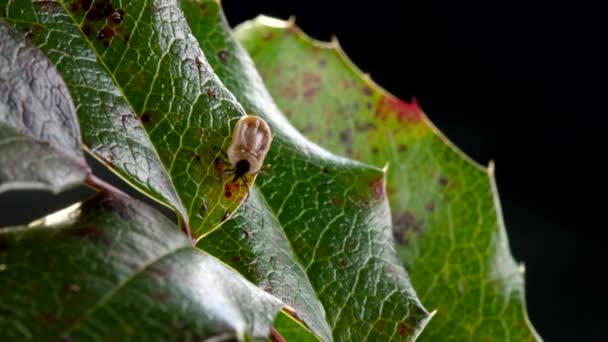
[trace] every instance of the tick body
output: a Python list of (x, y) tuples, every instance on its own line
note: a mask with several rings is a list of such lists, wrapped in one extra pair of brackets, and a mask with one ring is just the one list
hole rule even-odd
[(259, 172), (263, 165), (264, 160), (269, 149), (272, 139), (270, 128), (266, 122), (260, 117), (253, 115), (248, 115), (240, 118), (235, 127), (231, 144), (226, 153), (229, 161), (234, 170), (234, 180)]

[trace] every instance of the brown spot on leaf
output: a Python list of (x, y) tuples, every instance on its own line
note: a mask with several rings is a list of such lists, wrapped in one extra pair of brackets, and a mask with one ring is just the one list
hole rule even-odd
[(206, 92), (209, 97), (214, 98), (215, 98), (217, 94), (216, 90), (212, 88), (208, 88)]
[(402, 153), (406, 151), (407, 150), (407, 146), (403, 144), (400, 144), (398, 147), (398, 152)]
[(88, 24), (84, 24), (81, 26), (81, 30), (85, 36), (89, 37), (93, 31), (93, 28)]
[(375, 124), (371, 122), (370, 122), (363, 124), (358, 123), (360, 122), (355, 122), (355, 129), (360, 132), (368, 131), (368, 130), (376, 128)]
[(262, 37), (262, 38), (264, 41), (268, 41), (272, 39), (273, 37), (272, 32), (268, 31), (270, 32), (266, 32)]
[(348, 263), (346, 259), (341, 259), (340, 261), (340, 265), (342, 268), (346, 268), (348, 265)]
[(30, 26), (25, 29), (25, 36), (28, 38), (34, 38), (34, 37), (39, 35), (43, 30), (44, 29), (43, 26), (36, 24), (37, 25)]
[(279, 91), (279, 95), (284, 98), (288, 100), (295, 100), (297, 97), (297, 90), (295, 87), (293, 82), (289, 81), (285, 85), (280, 87)]
[(327, 61), (324, 59), (320, 59), (318, 62), (318, 66), (322, 68), (326, 66), (327, 65)]
[(350, 156), (351, 154), (352, 156), (352, 143), (353, 145), (352, 136), (352, 132), (350, 129), (346, 129), (339, 133), (339, 135), (340, 141), (343, 143), (346, 149), (346, 154)]
[(406, 324), (402, 322), (400, 322), (397, 327), (398, 333), (401, 337), (404, 337), (408, 335), (412, 332), (410, 327)]
[(148, 111), (142, 113), (139, 119), (144, 124), (146, 124), (152, 121), (153, 113)]
[(322, 86), (322, 82), (320, 76), (316, 74), (308, 72), (304, 72), (302, 76), (302, 80), (301, 84), (302, 86), (304, 99), (308, 101), (312, 100), (319, 92)]
[(447, 178), (443, 176), (439, 177), (439, 181), (438, 179), (440, 185), (442, 186), (446, 186), (449, 182)]
[(104, 231), (100, 228), (96, 226), (91, 225), (85, 226), (79, 228), (75, 231), (75, 235), (78, 237), (91, 241), (91, 242), (105, 245), (109, 245), (110, 243), (109, 239), (105, 235)]
[(102, 40), (107, 41), (114, 37), (115, 33), (112, 27), (106, 25), (102, 27), (102, 28), (98, 33), (97, 38)]
[(171, 297), (169, 292), (163, 291), (155, 294), (156, 299), (160, 302), (162, 303), (166, 303), (170, 298)]
[(81, 288), (80, 287), (78, 284), (68, 284), (66, 287), (68, 291), (73, 292), (79, 292)]
[(43, 326), (47, 326), (56, 322), (57, 321), (57, 317), (54, 315), (47, 312), (41, 312), (37, 317), (37, 321)]
[(372, 183), (372, 192), (374, 199), (379, 200), (383, 200), (386, 196), (384, 180), (385, 179), (381, 178)]
[(413, 100), (410, 104), (390, 95), (385, 95), (379, 99), (376, 107), (375, 116), (382, 120), (386, 120), (390, 117), (395, 117), (400, 122), (408, 121), (409, 122), (418, 123), (422, 121), (423, 115), (421, 110), (417, 102)]
[(122, 9), (118, 9), (113, 12), (112, 13), (108, 18), (111, 24), (116, 25), (120, 25), (123, 21), (125, 17), (125, 11)]
[(430, 213), (434, 212), (435, 208), (435, 203), (432, 201), (430, 201), (426, 203), (425, 206), (426, 211)]
[(401, 213), (397, 213), (393, 214), (393, 234), (397, 242), (402, 245), (409, 243), (409, 235), (413, 233), (421, 233), (423, 230), (423, 222), (420, 218), (419, 220), (411, 211), (407, 210)]
[(373, 95), (373, 91), (372, 88), (366, 85), (366, 86), (363, 87), (362, 91), (364, 95), (369, 96)]
[(222, 63), (227, 63), (229, 58), (229, 53), (225, 50), (220, 50), (217, 54), (217, 55), (219, 59)]
[(208, 208), (206, 204), (206, 203), (203, 202), (200, 207), (201, 214), (202, 213), (206, 213), (208, 212)]
[(375, 154), (377, 154), (379, 151), (378, 147), (374, 146), (371, 147), (371, 152)]

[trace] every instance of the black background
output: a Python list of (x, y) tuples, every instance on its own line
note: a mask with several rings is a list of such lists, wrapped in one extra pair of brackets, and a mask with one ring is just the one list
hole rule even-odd
[[(348, 56), (378, 83), (397, 96), (407, 100), (415, 96), (431, 120), (460, 148), (477, 161), (486, 165), (490, 159), (495, 160), (497, 181), (512, 251), (515, 259), (526, 264), (526, 293), (530, 318), (545, 341), (599, 341), (605, 336), (602, 326), (606, 304), (603, 288), (605, 240), (601, 233), (606, 224), (600, 218), (605, 203), (602, 188), (604, 181), (603, 153), (600, 149), (603, 136), (601, 117), (606, 112), (600, 100), (605, 88), (604, 55), (599, 54), (606, 41), (599, 10), (581, 6), (494, 4), (489, 5), (460, 3), (446, 7), (428, 4), (378, 1), (341, 8), (328, 1), (246, 1), (224, 0), (223, 7), (232, 26), (262, 13), (285, 19), (295, 14), (298, 26), (316, 39), (327, 40), (335, 33)], [(17, 224), (64, 207), (68, 203), (81, 199), (86, 190), (74, 189), (62, 195), (60, 201), (50, 194), (37, 192), (16, 192), (0, 195), (0, 225)], [(113, 178), (108, 172), (103, 178)]]

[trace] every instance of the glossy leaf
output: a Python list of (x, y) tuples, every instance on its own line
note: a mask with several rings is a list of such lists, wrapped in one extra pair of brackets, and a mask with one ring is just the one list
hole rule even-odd
[(265, 17), (261, 17), (237, 27), (236, 33), (255, 61), (277, 103), (295, 126), (309, 138), (334, 152), (379, 166), (388, 165), (387, 188), (393, 218), (394, 232), (400, 255), (425, 306), (437, 310), (437, 314), (421, 336), (421, 341), (527, 341), (540, 339), (529, 322), (526, 313), (522, 272), (511, 256), (495, 184), (492, 165), (487, 168), (477, 165), (451, 144), (431, 123), (417, 104), (402, 101), (377, 86), (348, 60), (336, 42), (322, 43), (314, 41), (301, 32), (293, 23)]
[(80, 135), (78, 122), (72, 100), (61, 77), (48, 59), (36, 48), (27, 42), (25, 38), (0, 18), (0, 193), (12, 189), (42, 189), (58, 192), (80, 184), (88, 174), (89, 170), (80, 146)]
[(0, 232), (0, 340), (176, 340), (202, 340), (214, 337), (218, 340), (266, 339), (269, 335), (273, 320), (283, 304), (279, 300), (259, 289), (212, 257), (192, 247), (190, 240), (178, 230), (176, 226), (156, 210), (136, 200), (116, 195), (100, 194), (90, 200), (49, 216), (28, 227), (6, 228)]
[(139, 189), (159, 201), (176, 209), (190, 225), (195, 237), (208, 233), (235, 211), (247, 191), (241, 183), (232, 184), (231, 196), (225, 196), (222, 174), (226, 171), (227, 161), (221, 159), (220, 150), (226, 150), (234, 124), (245, 112), (215, 76), (197, 42), (193, 37), (176, 1), (143, 1), (75, 0), (30, 2), (0, 0), (0, 14), (21, 31), (46, 54), (63, 76), (76, 105), (85, 145), (101, 161)]
[(266, 174), (259, 175), (246, 206), (240, 209), (234, 220), (202, 240), (200, 246), (211, 250), (236, 269), (293, 307), (304, 324), (324, 340), (354, 341), (371, 340), (414, 340), (429, 319), (429, 314), (419, 302), (404, 269), (399, 263), (392, 239), (389, 209), (384, 190), (384, 172), (379, 169), (331, 154), (306, 140), (285, 119), (266, 90), (248, 55), (233, 37), (217, 1), (182, 1), (183, 8), (193, 31), (215, 71), (249, 114), (260, 115), (269, 123), (275, 136), (266, 160), (271, 165)]

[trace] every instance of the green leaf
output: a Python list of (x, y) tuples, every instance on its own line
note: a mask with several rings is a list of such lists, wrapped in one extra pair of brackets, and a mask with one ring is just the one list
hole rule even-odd
[(232, 221), (203, 239), (200, 246), (207, 249), (294, 308), (303, 323), (324, 340), (408, 340), (413, 341), (428, 321), (430, 315), (419, 302), (404, 269), (399, 263), (392, 238), (388, 203), (384, 193), (384, 172), (380, 169), (334, 155), (309, 142), (287, 122), (266, 90), (248, 55), (233, 37), (217, 1), (184, 1), (182, 5), (194, 34), (198, 39), (215, 71), (234, 94), (248, 113), (262, 116), (271, 126), (275, 137), (266, 161), (272, 165), (268, 176), (260, 175), (250, 197)]
[(89, 170), (80, 146), (80, 135), (78, 123), (73, 104), (64, 82), (48, 59), (37, 49), (26, 41), (22, 35), (12, 29), (5, 21), (0, 18), (0, 193), (13, 189), (45, 189), (56, 193), (81, 183), (87, 175)]
[(292, 23), (265, 17), (260, 17), (237, 27), (236, 35), (251, 54), (269, 89), (292, 123), (309, 138), (334, 152), (380, 166), (388, 164), (387, 192), (390, 200), (395, 235), (400, 255), (424, 304), (429, 308), (438, 310), (436, 316), (421, 336), (422, 341), (496, 341), (520, 341), (541, 340), (527, 318), (522, 273), (510, 254), (491, 164), (487, 169), (477, 165), (456, 148), (435, 128), (415, 102), (409, 103), (400, 100), (380, 88), (364, 75), (349, 61), (336, 42), (324, 43), (313, 41)]
[(266, 339), (269, 335), (273, 320), (283, 304), (279, 300), (259, 289), (209, 255), (194, 248), (188, 238), (171, 222), (159, 212), (136, 200), (118, 195), (100, 194), (90, 200), (49, 216), (28, 227), (7, 228), (0, 231), (0, 339), (5, 340), (47, 339), (80, 340), (199, 340), (211, 338)]
[(246, 194), (246, 187), (238, 182), (227, 197), (222, 179), (225, 163), (215, 162), (220, 150), (225, 150), (230, 142), (231, 128), (244, 111), (211, 70), (197, 42), (192, 35), (176, 1), (118, 1), (99, 0), (49, 1), (33, 2), (0, 0), (0, 14), (21, 31), (46, 54), (63, 76), (76, 105), (85, 145), (95, 156), (133, 185), (160, 202), (176, 209), (192, 228), (195, 237), (208, 233), (234, 212)]

